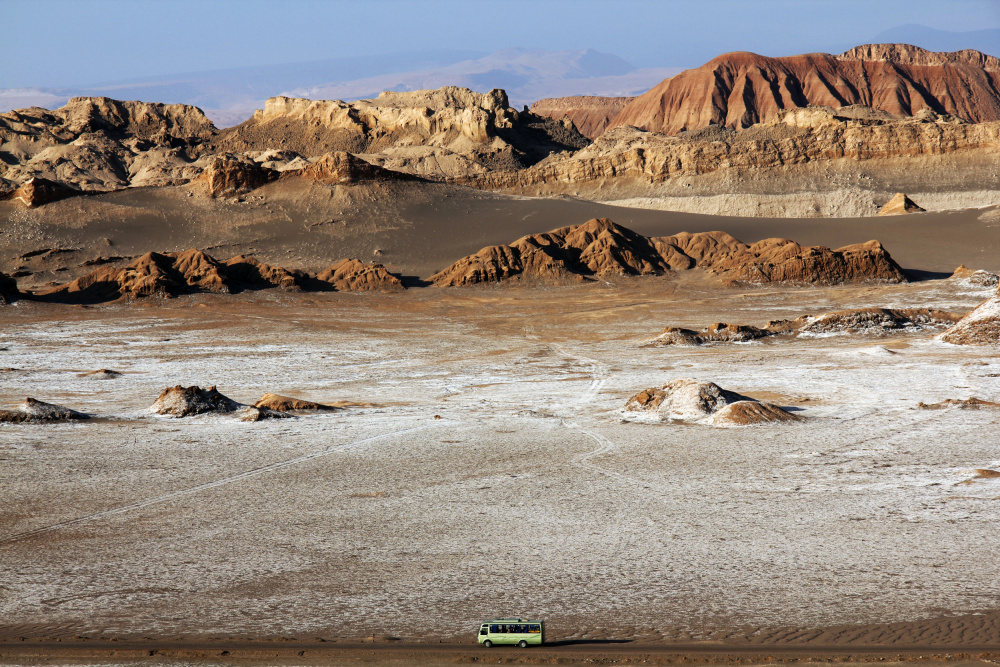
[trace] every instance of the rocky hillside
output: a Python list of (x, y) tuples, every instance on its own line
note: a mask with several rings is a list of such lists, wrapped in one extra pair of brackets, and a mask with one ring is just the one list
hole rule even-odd
[(680, 177), (698, 176), (718, 171), (758, 170), (846, 159), (855, 162), (900, 157), (910, 158), (960, 153), (993, 156), (1000, 147), (1000, 121), (972, 124), (925, 109), (913, 118), (896, 119), (863, 108), (851, 107), (837, 109), (816, 107), (783, 111), (770, 122), (739, 131), (716, 127), (671, 137), (621, 126), (604, 134), (590, 146), (570, 156), (551, 160), (526, 170), (489, 173), (468, 179), (468, 183), (491, 189), (508, 189), (524, 194), (562, 193), (568, 184), (581, 196), (600, 190), (603, 197), (633, 196)]
[(666, 237), (646, 237), (606, 219), (594, 219), (582, 224), (524, 237), (508, 245), (491, 246), (462, 259), (429, 279), (436, 286), (458, 286), (501, 281), (514, 277), (537, 280), (635, 275), (660, 275), (699, 267), (716, 275), (727, 285), (782, 283), (838, 284), (845, 282), (906, 282), (905, 274), (877, 240), (833, 250), (823, 247), (803, 247), (787, 239), (767, 239), (747, 246), (724, 232), (684, 233)]
[(610, 121), (608, 128), (629, 126), (670, 135), (714, 125), (730, 128), (744, 128), (774, 119), (782, 109), (815, 105), (834, 107), (862, 105), (897, 115), (912, 116), (924, 110), (955, 116), (971, 123), (1000, 120), (1000, 59), (974, 51), (935, 53), (909, 45), (877, 44), (857, 47), (837, 56), (824, 53), (775, 58), (745, 52), (729, 53), (716, 58), (701, 67), (673, 76), (635, 99)]
[(603, 134), (611, 120), (636, 98), (631, 97), (572, 96), (568, 97), (543, 99), (532, 104), (530, 108), (532, 113), (558, 120), (568, 116), (580, 133), (592, 140)]

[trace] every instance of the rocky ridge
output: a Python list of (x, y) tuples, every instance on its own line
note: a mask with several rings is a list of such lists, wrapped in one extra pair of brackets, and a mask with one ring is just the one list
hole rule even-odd
[(635, 99), (610, 121), (608, 128), (627, 126), (669, 135), (715, 125), (736, 130), (774, 119), (784, 109), (814, 105), (834, 107), (861, 105), (898, 115), (913, 116), (922, 111), (950, 114), (971, 123), (1000, 120), (1000, 59), (974, 51), (935, 53), (914, 46), (895, 44), (862, 45), (839, 55), (813, 54), (773, 58), (746, 52), (726, 53), (695, 69), (688, 70), (666, 80)]
[(220, 261), (201, 251), (191, 249), (186, 251), (166, 254), (150, 252), (124, 266), (103, 266), (69, 283), (41, 291), (31, 296), (40, 300), (80, 302), (101, 302), (121, 299), (130, 300), (151, 296), (168, 297), (197, 292), (227, 293), (274, 288), (290, 291), (313, 291), (403, 289), (401, 281), (379, 264), (369, 265), (353, 259), (342, 260), (316, 275), (303, 271), (271, 266), (253, 257), (240, 255), (225, 261)]
[(935, 309), (893, 309), (872, 307), (837, 311), (816, 315), (804, 315), (792, 320), (774, 320), (761, 327), (750, 325), (723, 323), (715, 323), (698, 330), (670, 326), (657, 336), (643, 343), (644, 347), (683, 346), (694, 346), (715, 343), (746, 342), (776, 336), (796, 336), (804, 334), (843, 334), (873, 336), (883, 336), (904, 331), (915, 331), (951, 326), (961, 319), (961, 315)]
[(526, 195), (558, 194), (569, 189), (579, 195), (610, 199), (657, 193), (659, 186), (682, 177), (698, 176), (715, 172), (735, 172), (749, 176), (763, 170), (846, 159), (855, 162), (900, 157), (938, 156), (948, 154), (992, 155), (1000, 146), (1000, 121), (972, 124), (928, 110), (911, 119), (873, 118), (853, 113), (854, 109), (819, 107), (784, 110), (769, 122), (738, 131), (716, 128), (671, 137), (630, 127), (618, 127), (607, 132), (586, 148), (568, 156), (554, 157), (531, 168), (515, 171), (497, 171), (468, 177), (457, 182), (492, 190), (503, 190)]
[(631, 275), (660, 275), (696, 267), (710, 271), (728, 285), (782, 283), (835, 284), (845, 282), (906, 282), (905, 274), (877, 240), (833, 250), (822, 247), (805, 248), (789, 240), (769, 239), (748, 245), (723, 232), (683, 233), (667, 237), (644, 237), (607, 219), (594, 219), (583, 224), (523, 237), (508, 245), (490, 246), (462, 259), (431, 277), (429, 282), (438, 286), (458, 286), (506, 280), (514, 277), (543, 280)]

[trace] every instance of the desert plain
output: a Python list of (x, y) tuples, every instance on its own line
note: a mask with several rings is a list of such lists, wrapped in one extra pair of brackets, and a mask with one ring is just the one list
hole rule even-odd
[[(0, 349), (0, 660), (22, 664), (75, 661), (445, 664), (457, 662), (922, 661), (984, 664), (1000, 657), (1000, 446), (1000, 202), (996, 198), (997, 118), (922, 109), (803, 105), (799, 111), (747, 110), (748, 121), (649, 131), (622, 123), (592, 142), (565, 119), (509, 109), (503, 92), (444, 88), (350, 103), (273, 98), (251, 121), (220, 132), (196, 108), (87, 98), (52, 112), (35, 108), (1, 115)], [(913, 77), (957, 63), (980, 83), (1000, 73), (995, 57), (882, 48), (836, 56), (853, 68), (894, 61)], [(547, 650), (485, 653), (474, 641), (481, 620), (508, 616), (546, 619)], [(213, 387), (223, 408), (172, 414), (162, 407)], [(314, 403), (329, 409), (252, 408), (267, 393)], [(906, 187), (932, 211), (891, 192)]]

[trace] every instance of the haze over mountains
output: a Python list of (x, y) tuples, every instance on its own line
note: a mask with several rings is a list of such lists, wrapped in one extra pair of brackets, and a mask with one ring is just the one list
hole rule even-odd
[(616, 56), (591, 49), (572, 51), (551, 51), (540, 49), (510, 49), (491, 53), (449, 50), (401, 53), (369, 57), (360, 56), (319, 61), (199, 72), (74, 87), (0, 89), (0, 112), (33, 106), (57, 108), (73, 97), (108, 97), (116, 99), (188, 104), (202, 108), (218, 127), (232, 126), (250, 117), (255, 109), (263, 108), (264, 100), (275, 95), (321, 99), (353, 100), (373, 97), (386, 90), (403, 91), (438, 88), (447, 85), (463, 86), (482, 93), (498, 87), (506, 90), (512, 105), (520, 107), (545, 97), (587, 94), (617, 96), (641, 94), (663, 79), (683, 70), (679, 67), (656, 67), (638, 68)]

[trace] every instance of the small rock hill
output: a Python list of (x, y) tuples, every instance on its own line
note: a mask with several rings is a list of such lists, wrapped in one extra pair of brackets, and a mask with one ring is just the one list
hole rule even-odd
[(103, 266), (67, 284), (51, 288), (33, 295), (37, 299), (49, 301), (95, 303), (122, 299), (131, 300), (150, 296), (169, 297), (198, 292), (231, 293), (252, 290), (275, 288), (290, 291), (372, 290), (403, 289), (403, 284), (380, 264), (369, 265), (353, 259), (342, 260), (315, 276), (304, 271), (271, 266), (251, 257), (241, 255), (222, 262), (201, 251), (192, 249), (183, 252), (162, 254), (153, 252), (147, 253), (123, 267)]
[(904, 193), (896, 193), (880, 210), (878, 214), (880, 216), (899, 215), (925, 211), (926, 210), (918, 205)]
[(938, 337), (948, 343), (959, 345), (1000, 345), (1000, 294), (997, 294), (981, 304)]
[(654, 387), (640, 391), (629, 399), (625, 407), (625, 413), (636, 413), (654, 416), (661, 420), (699, 423), (718, 426), (743, 426), (763, 423), (797, 421), (801, 418), (773, 404), (757, 400), (722, 388), (714, 383), (685, 378), (670, 381), (661, 387)]
[(974, 51), (935, 53), (911, 45), (877, 44), (857, 47), (839, 55), (813, 54), (773, 58), (746, 52), (727, 53), (702, 66), (671, 77), (631, 102), (609, 122), (608, 128), (629, 126), (670, 135), (715, 125), (737, 129), (774, 119), (781, 110), (812, 105), (836, 107), (859, 104), (893, 114), (912, 116), (923, 110), (952, 115), (972, 123), (1000, 120), (1000, 59)]
[(530, 108), (532, 113), (558, 120), (568, 116), (580, 133), (592, 140), (603, 134), (609, 123), (635, 98), (630, 97), (571, 96), (559, 98), (547, 98), (533, 103)]
[(630, 275), (662, 275), (671, 271), (701, 268), (718, 275), (725, 284), (803, 283), (832, 284), (847, 282), (906, 282), (905, 274), (877, 240), (833, 250), (823, 247), (803, 247), (786, 239), (768, 239), (748, 245), (723, 232), (683, 233), (666, 237), (646, 237), (606, 219), (593, 219), (583, 224), (523, 237), (508, 245), (490, 246), (460, 260), (429, 279), (436, 286), (457, 286), (500, 281), (515, 277), (537, 280)]

